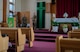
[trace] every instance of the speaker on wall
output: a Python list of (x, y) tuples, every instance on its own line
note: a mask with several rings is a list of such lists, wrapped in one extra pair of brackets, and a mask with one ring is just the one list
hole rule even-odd
[(55, 4), (55, 0), (52, 0), (52, 4)]

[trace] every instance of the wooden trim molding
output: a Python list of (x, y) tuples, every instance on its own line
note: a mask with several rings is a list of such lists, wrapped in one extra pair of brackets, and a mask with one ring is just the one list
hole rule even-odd
[(7, 8), (7, 0), (3, 0), (3, 23), (6, 23), (6, 14), (7, 10), (6, 12)]
[(46, 3), (46, 13), (50, 13), (50, 11), (51, 7), (50, 9), (51, 3)]

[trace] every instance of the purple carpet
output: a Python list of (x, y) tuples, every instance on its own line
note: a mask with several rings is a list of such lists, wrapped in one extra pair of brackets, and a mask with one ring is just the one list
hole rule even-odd
[(55, 49), (56, 47), (54, 42), (46, 42), (38, 41), (34, 41), (34, 46), (31, 48), (28, 47), (28, 44), (25, 45), (25, 49), (24, 52), (56, 52)]
[(55, 34), (43, 33), (35, 33), (35, 36), (53, 36), (64, 35), (62, 36), (67, 37), (67, 34)]
[[(56, 45), (55, 42), (47, 42), (47, 41), (35, 41), (33, 42), (33, 47), (31, 48), (28, 47), (28, 44), (25, 45), (25, 49), (24, 52), (56, 52)], [(67, 36), (67, 34), (47, 34), (47, 33), (44, 34), (44, 33), (35, 33), (35, 36), (45, 36), (45, 37), (48, 36), (48, 37), (51, 36), (50, 38), (52, 37), (52, 39), (54, 39), (53, 37), (56, 37), (57, 35), (63, 35), (65, 37)], [(49, 38), (46, 38), (49, 39)], [(54, 36), (52, 37), (52, 36)], [(36, 38), (36, 37), (35, 37)], [(42, 39), (42, 38), (41, 38)], [(45, 39), (45, 38), (44, 38)], [(12, 51), (11, 52), (12, 52)]]
[(67, 34), (56, 34), (44, 33), (35, 33), (35, 40), (38, 41), (44, 41), (51, 42), (55, 42), (56, 36), (61, 35), (63, 35), (63, 37), (67, 37)]

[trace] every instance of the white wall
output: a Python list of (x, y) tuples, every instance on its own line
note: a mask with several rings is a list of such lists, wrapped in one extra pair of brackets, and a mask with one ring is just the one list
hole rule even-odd
[(50, 13), (46, 13), (45, 16), (45, 29), (50, 29), (51, 25), (51, 14)]
[(3, 20), (3, 0), (0, 0), (0, 24)]
[(21, 11), (26, 11), (26, 6), (27, 8), (26, 2), (27, 4), (27, 0), (21, 0)]
[(15, 0), (15, 10), (16, 12), (21, 11), (21, 0)]
[(47, 3), (51, 3), (51, 0), (35, 0), (38, 1), (45, 1)]
[(30, 0), (30, 7), (31, 17), (33, 17), (35, 12), (36, 12), (36, 0)]
[[(41, 1), (45, 1), (47, 4), (47, 2), (50, 3), (52, 1), (50, 0), (21, 0), (21, 6), (21, 11), (30, 11), (31, 14), (30, 15), (32, 18), (35, 12), (36, 14), (36, 9), (37, 3), (35, 2)], [(19, 6), (20, 6), (20, 4), (16, 5)], [(16, 7), (16, 8), (20, 8), (20, 7)], [(19, 0), (18, 4), (20, 2)]]
[(21, 11), (30, 11), (30, 17), (32, 18), (34, 13), (36, 10), (36, 0), (21, 0)]

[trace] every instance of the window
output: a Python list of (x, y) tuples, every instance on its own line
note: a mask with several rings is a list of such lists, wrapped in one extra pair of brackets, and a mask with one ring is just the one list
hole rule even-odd
[(13, 2), (15, 0), (9, 0), (9, 2)]
[(14, 11), (15, 13), (15, 0), (9, 0), (9, 17), (14, 17), (15, 16)]

